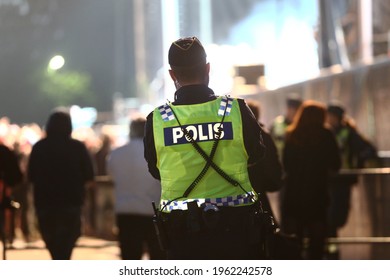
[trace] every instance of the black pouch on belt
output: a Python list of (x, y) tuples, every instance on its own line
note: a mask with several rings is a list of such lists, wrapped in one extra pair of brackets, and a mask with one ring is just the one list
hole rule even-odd
[(192, 201), (187, 203), (188, 212), (187, 215), (187, 230), (189, 234), (193, 233), (197, 233), (200, 232), (201, 228), (201, 224), (200, 209), (197, 203), (197, 201)]
[(248, 232), (249, 236), (249, 239), (251, 243), (258, 243), (263, 237), (264, 239), (264, 221), (265, 215), (262, 210), (256, 202), (251, 208), (252, 208), (250, 212), (249, 213), (249, 221), (248, 219), (249, 224), (249, 228)]
[(216, 205), (210, 204), (206, 204), (208, 205), (203, 205), (202, 212), (202, 216), (205, 227), (210, 231), (216, 231), (219, 227), (220, 229), (221, 219), (221, 215), (220, 210)]

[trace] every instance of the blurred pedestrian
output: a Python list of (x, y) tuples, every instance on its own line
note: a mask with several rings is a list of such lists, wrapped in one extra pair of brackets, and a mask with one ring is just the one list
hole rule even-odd
[(150, 259), (166, 259), (165, 255), (160, 248), (156, 237), (152, 220), (153, 213), (152, 201), (159, 202), (161, 193), (161, 187), (159, 182), (150, 176), (145, 162), (143, 156), (143, 145), (144, 127), (146, 122), (146, 118), (137, 118), (130, 123), (130, 140), (127, 144), (112, 151), (108, 158), (107, 166), (109, 174), (111, 175), (114, 182), (115, 190), (115, 204), (116, 220), (119, 231), (119, 241), (122, 259), (135, 260), (139, 259), (143, 256), (145, 245)]
[(17, 140), (14, 145), (14, 151), (17, 157), (18, 163), (21, 171), (23, 175), (22, 179), (20, 183), (16, 185), (12, 192), (15, 199), (20, 204), (20, 208), (15, 214), (15, 223), (14, 234), (16, 237), (21, 236), (23, 237), (25, 241), (29, 242), (31, 235), (30, 223), (28, 218), (30, 209), (30, 203), (31, 193), (30, 191), (31, 185), (27, 178), (27, 169), (28, 159), (29, 155), (31, 146), (27, 147)]
[(326, 237), (327, 219), (327, 212), (329, 203), (328, 184), (330, 173), (334, 173), (338, 171), (340, 167), (340, 159), (336, 140), (333, 134), (329, 129), (325, 127), (326, 107), (320, 103), (310, 100), (304, 102), (292, 124), (287, 128), (286, 141), (283, 153), (283, 162), (286, 174), (285, 193), (282, 203), (282, 228), (286, 233), (295, 234), (300, 238), (302, 245), (304, 237), (308, 236), (309, 240), (308, 254), (302, 257), (312, 259), (322, 259), (324, 255), (324, 249)]
[(261, 110), (260, 103), (252, 99), (247, 99), (246, 103), (253, 113), (255, 118), (259, 123), (263, 130), (262, 136), (264, 144), (266, 148), (265, 160), (260, 160), (258, 164), (250, 166), (248, 169), (253, 187), (257, 192), (265, 194), (263, 197), (264, 208), (268, 210), (272, 214), (273, 218), (274, 216), (271, 205), (266, 192), (275, 192), (280, 190), (282, 185), (282, 169), (277, 149), (273, 140), (270, 134), (261, 122), (260, 119)]
[[(327, 120), (337, 140), (340, 155), (342, 162), (341, 169), (352, 169), (365, 167), (368, 162), (377, 159), (377, 150), (365, 137), (358, 132), (354, 123), (351, 119), (346, 116), (344, 107), (339, 101), (335, 100), (330, 102), (327, 109), (328, 115)], [(338, 230), (344, 226), (347, 222), (350, 209), (351, 191), (351, 187), (357, 183), (357, 175), (338, 174), (331, 179), (330, 186), (331, 201), (329, 209), (329, 224), (328, 231), (329, 237), (337, 237)], [(332, 259), (339, 259), (339, 254), (338, 249), (336, 244), (330, 244), (328, 248), (328, 257)]]
[(107, 175), (107, 170), (106, 166), (107, 158), (109, 154), (111, 151), (111, 140), (109, 136), (105, 134), (101, 136), (101, 145), (98, 151), (94, 154), (96, 166), (96, 175), (99, 176), (103, 176)]
[[(296, 114), (302, 103), (302, 100), (298, 93), (289, 93), (285, 101), (285, 110), (284, 114), (277, 116), (272, 123), (270, 129), (270, 134), (275, 144), (280, 160), (283, 166), (282, 156), (285, 143), (285, 139), (288, 126), (293, 122)], [(284, 184), (285, 174), (282, 175), (283, 178), (282, 187), (276, 195), (276, 206), (277, 212), (282, 213), (281, 206), (285, 190)], [(279, 217), (280, 219), (283, 217)]]
[(286, 102), (286, 110), (284, 115), (280, 115), (276, 117), (271, 125), (270, 129), (270, 133), (274, 141), (278, 151), (278, 153), (281, 157), (283, 151), (285, 140), (285, 136), (287, 128), (293, 121), (296, 114), (298, 110), (302, 103), (301, 97), (296, 93), (292, 93), (287, 96)]
[(22, 178), (22, 174), (18, 164), (17, 159), (15, 153), (6, 146), (0, 143), (0, 233), (1, 239), (3, 243), (4, 249), (3, 255), (5, 259), (5, 252), (6, 242), (9, 241), (12, 243), (13, 235), (13, 227), (12, 223), (13, 219), (13, 211), (16, 207), (12, 199), (12, 190), (17, 184), (21, 182)]
[(51, 114), (46, 125), (46, 137), (39, 141), (34, 145), (30, 156), (28, 168), (28, 176), (33, 185), (34, 202), (36, 210), (40, 231), (47, 248), (51, 255), (52, 259), (70, 259), (74, 247), (77, 240), (81, 233), (81, 212), (84, 201), (85, 189), (86, 185), (91, 184), (94, 178), (92, 162), (85, 145), (81, 142), (71, 137), (72, 127), (70, 115), (66, 112), (61, 111), (57, 111)]

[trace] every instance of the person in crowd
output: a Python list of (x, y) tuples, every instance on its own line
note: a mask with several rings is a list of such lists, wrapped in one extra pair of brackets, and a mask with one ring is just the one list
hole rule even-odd
[(49, 118), (46, 125), (46, 137), (39, 141), (33, 146), (28, 165), (28, 178), (32, 182), (33, 186), (34, 203), (39, 225), (40, 232), (52, 259), (59, 260), (70, 259), (74, 247), (78, 238), (81, 234), (81, 212), (84, 201), (85, 187), (92, 184), (94, 177), (92, 162), (85, 145), (81, 142), (72, 138), (71, 135), (72, 129), (71, 118), (68, 112), (58, 110), (52, 113)]
[(41, 129), (37, 124), (33, 123), (21, 126), (14, 124), (6, 117), (2, 117), (0, 120), (0, 142), (7, 146), (16, 156), (22, 176), (21, 181), (12, 187), (11, 195), (14, 205), (19, 207), (14, 211), (8, 212), (6, 223), (7, 225), (7, 238), (10, 243), (15, 239), (21, 238), (28, 242), (35, 238), (37, 232), (35, 227), (35, 223), (33, 209), (31, 208), (32, 200), (31, 186), (27, 179), (27, 164), (32, 145), (41, 138)]
[(134, 260), (142, 258), (146, 244), (150, 259), (166, 259), (165, 254), (160, 248), (155, 233), (152, 218), (154, 213), (152, 205), (153, 201), (159, 203), (161, 192), (160, 183), (149, 175), (143, 156), (143, 145), (144, 127), (146, 122), (146, 118), (135, 118), (130, 125), (130, 140), (127, 144), (112, 151), (108, 158), (107, 167), (109, 173), (114, 181), (115, 193), (115, 204), (116, 220), (119, 231), (119, 241), (122, 259)]
[(331, 173), (335, 173), (339, 170), (341, 163), (337, 143), (333, 133), (325, 126), (326, 114), (326, 107), (321, 103), (310, 100), (304, 102), (292, 124), (287, 128), (286, 141), (283, 153), (283, 163), (286, 174), (285, 189), (285, 193), (282, 203), (282, 228), (286, 233), (295, 234), (299, 237), (303, 244), (304, 237), (309, 237), (308, 253), (302, 257), (310, 259), (322, 259), (324, 256), (324, 248), (326, 239), (327, 217), (327, 212), (329, 204), (328, 184), (329, 178)]
[[(78, 139), (85, 144), (93, 161), (94, 171), (96, 176), (107, 176), (107, 165), (106, 167), (107, 158), (111, 150), (112, 144), (111, 137), (104, 133), (99, 136), (96, 133), (92, 128), (83, 128), (79, 129), (84, 135), (83, 139)], [(86, 191), (86, 201), (83, 213), (85, 218), (84, 223), (84, 229), (87, 235), (88, 234), (94, 235), (97, 230), (97, 219), (96, 215), (97, 211), (97, 194), (99, 187), (99, 180), (98, 178), (95, 188), (88, 188)], [(108, 203), (104, 203), (105, 207), (107, 208), (102, 211), (109, 212), (112, 205)]]
[[(367, 167), (371, 163), (375, 163), (377, 156), (377, 149), (365, 137), (358, 132), (354, 123), (345, 113), (345, 108), (339, 101), (333, 100), (327, 105), (328, 116), (327, 121), (336, 137), (342, 162), (341, 169), (351, 169)], [(328, 233), (329, 237), (337, 237), (337, 231), (347, 223), (350, 208), (351, 192), (351, 187), (357, 183), (357, 175), (338, 174), (331, 179), (330, 184), (330, 191), (331, 197), (328, 218), (329, 218)], [(336, 244), (329, 244), (328, 251), (328, 258), (335, 259), (339, 259), (339, 252)]]
[(16, 207), (15, 203), (12, 199), (12, 190), (15, 186), (21, 182), (22, 178), (22, 174), (18, 164), (16, 156), (14, 152), (5, 145), (0, 142), (0, 236), (2, 241), (5, 249), (7, 240), (12, 243), (13, 235), (13, 226), (9, 223), (13, 220), (12, 212)]
[[(285, 137), (288, 126), (292, 123), (296, 114), (302, 103), (301, 97), (296, 93), (291, 93), (287, 95), (285, 103), (285, 111), (284, 115), (280, 115), (275, 118), (272, 123), (270, 129), (270, 134), (274, 142), (277, 149), (280, 160), (283, 165), (282, 156), (285, 143)], [(283, 198), (285, 190), (284, 184), (285, 174), (283, 174), (283, 182), (280, 191), (276, 194), (276, 198), (275, 202), (277, 211), (281, 213), (281, 202)], [(280, 220), (283, 218), (279, 216)]]
[[(260, 122), (261, 108), (260, 104), (258, 101), (251, 99), (247, 99), (246, 102), (248, 106), (251, 110), (259, 124), (262, 127), (263, 131), (262, 137), (267, 150), (264, 161), (261, 161), (258, 165), (251, 167), (248, 169), (250, 176), (252, 180), (252, 184), (254, 188), (257, 192), (265, 194), (267, 192), (275, 192), (280, 190), (282, 186), (282, 169), (277, 149), (275, 144), (269, 132), (265, 129), (264, 125)], [(263, 205), (265, 209), (275, 217), (273, 213), (271, 205), (267, 195), (264, 195)], [(266, 170), (268, 166), (269, 170)]]
[(159, 228), (160, 241), (164, 244), (169, 259), (251, 259), (260, 257), (260, 241), (259, 226), (257, 222), (258, 198), (248, 174), (248, 166), (259, 164), (264, 160), (266, 150), (262, 138), (263, 131), (244, 100), (232, 98), (228, 96), (218, 96), (208, 87), (210, 66), (206, 59), (206, 52), (199, 40), (195, 37), (180, 38), (171, 44), (168, 55), (170, 67), (169, 73), (176, 88), (173, 101), (158, 107), (147, 117), (146, 129), (144, 138), (145, 156), (149, 170), (154, 178), (161, 180), (162, 193), (156, 221)]
[(287, 96), (286, 102), (286, 110), (285, 115), (280, 115), (275, 118), (271, 125), (270, 129), (270, 133), (274, 141), (278, 151), (278, 153), (281, 157), (285, 142), (285, 136), (287, 128), (293, 121), (295, 115), (302, 103), (301, 97), (296, 93), (292, 93)]
[(105, 134), (101, 136), (101, 145), (99, 149), (94, 156), (95, 157), (96, 169), (96, 175), (98, 176), (102, 176), (107, 175), (107, 170), (106, 165), (107, 157), (109, 154), (111, 150), (111, 140), (109, 136)]
[(30, 222), (28, 218), (29, 214), (30, 199), (30, 184), (26, 176), (27, 172), (26, 167), (27, 169), (28, 157), (30, 152), (28, 144), (17, 141), (14, 145), (14, 151), (17, 157), (18, 163), (21, 171), (23, 175), (21, 182), (14, 187), (13, 192), (13, 196), (15, 200), (20, 204), (20, 209), (16, 212), (14, 226), (15, 224), (14, 233), (16, 237), (21, 235), (26, 242), (30, 241), (31, 235)]

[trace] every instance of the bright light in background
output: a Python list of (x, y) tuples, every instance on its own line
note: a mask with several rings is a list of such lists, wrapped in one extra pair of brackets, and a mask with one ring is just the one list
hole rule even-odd
[(55, 55), (57, 56), (52, 57), (49, 62), (48, 67), (50, 70), (54, 70), (55, 71), (60, 69), (64, 66), (65, 62), (65, 61), (64, 57), (60, 55)]
[[(236, 66), (264, 65), (264, 77), (259, 78), (259, 86), (248, 84), (244, 93), (252, 94), (257, 92), (261, 89), (273, 89), (313, 78), (319, 75), (318, 48), (315, 38), (315, 33), (318, 23), (318, 7), (317, 1), (309, 0), (262, 0), (255, 5), (249, 15), (234, 26), (230, 31), (228, 38), (220, 45), (209, 44), (207, 39), (203, 43), (211, 66), (210, 79), (210, 86), (217, 95), (227, 94), (239, 95), (243, 93), (242, 88), (237, 87), (242, 81), (234, 77), (234, 70)], [(166, 41), (173, 31), (178, 32), (177, 14), (179, 10), (177, 6), (179, 0), (175, 0), (165, 7), (163, 14), (165, 19), (170, 25), (165, 22), (163, 30), (167, 30), (167, 34), (163, 34), (164, 46), (168, 48), (172, 41)], [(158, 77), (152, 82), (156, 92), (162, 88), (167, 99), (171, 99), (174, 91), (173, 84), (168, 74), (169, 65), (165, 62), (163, 71), (164, 78)], [(167, 58), (167, 48), (164, 53), (165, 60)], [(204, 10), (210, 7), (206, 4)]]
[(214, 90), (217, 95), (230, 94), (232, 93), (234, 82), (233, 78), (234, 74), (234, 66), (241, 65), (251, 65), (264, 63), (260, 51), (254, 49), (247, 44), (241, 44), (237, 46), (225, 45), (220, 46), (216, 45), (205, 46), (207, 54), (208, 60), (210, 63), (210, 87)]
[(72, 127), (75, 129), (82, 127), (92, 127), (97, 118), (97, 111), (95, 108), (91, 107), (87, 107), (81, 108), (77, 105), (73, 105), (70, 109), (70, 113), (72, 122)]
[[(292, 1), (284, 1), (266, 0), (257, 4), (250, 15), (234, 27), (226, 44), (237, 46), (246, 43), (251, 49), (256, 50), (257, 56), (252, 56), (252, 64), (260, 63), (264, 63), (267, 88), (275, 88), (298, 82), (315, 77), (319, 74), (317, 43), (314, 37), (314, 30), (318, 21), (318, 12), (317, 1), (300, 0)], [(240, 64), (244, 65), (247, 64), (247, 54), (243, 53), (237, 53), (238, 56), (246, 56)]]

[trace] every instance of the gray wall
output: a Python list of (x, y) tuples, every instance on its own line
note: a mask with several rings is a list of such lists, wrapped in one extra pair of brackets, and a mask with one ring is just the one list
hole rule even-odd
[(314, 99), (326, 103), (333, 99), (338, 99), (345, 105), (347, 114), (355, 120), (359, 130), (377, 146), (378, 150), (390, 150), (390, 141), (388, 140), (390, 133), (390, 58), (383, 58), (373, 64), (366, 66), (359, 66), (347, 71), (335, 74), (328, 73), (318, 78), (274, 90), (243, 97), (257, 100), (261, 102), (261, 121), (268, 126), (276, 116), (282, 114), (285, 110), (285, 100), (287, 95), (293, 91), (301, 95), (303, 99)]

